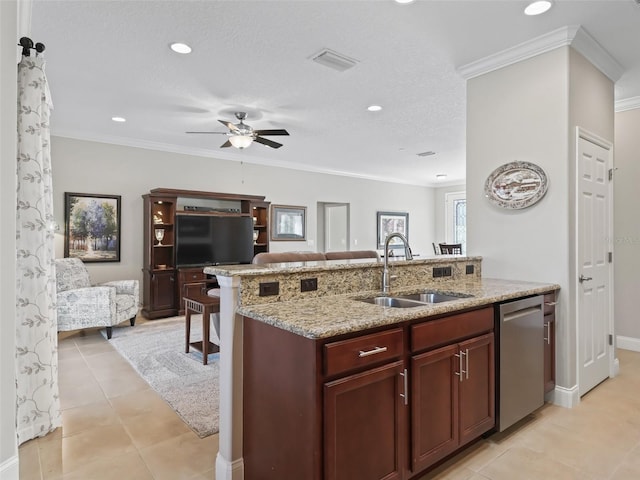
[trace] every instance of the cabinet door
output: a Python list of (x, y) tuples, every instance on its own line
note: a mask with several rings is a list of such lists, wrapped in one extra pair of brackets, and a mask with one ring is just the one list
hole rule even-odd
[(175, 271), (171, 271), (167, 272), (156, 272), (151, 275), (151, 305), (153, 310), (163, 310), (175, 308)]
[(404, 424), (405, 392), (405, 373), (403, 361), (390, 364), (324, 384), (324, 408), (325, 480), (389, 480), (401, 478), (405, 431)]
[(467, 443), (494, 427), (495, 423), (495, 387), (494, 334), (490, 333), (458, 344), (461, 354), (463, 374), (459, 392), (459, 413), (460, 445)]
[(458, 393), (460, 384), (459, 369), (459, 360), (455, 355), (459, 353), (458, 345), (452, 345), (412, 357), (411, 363), (411, 391), (412, 419), (411, 423), (412, 455), (412, 471), (417, 472), (429, 466), (458, 448)]

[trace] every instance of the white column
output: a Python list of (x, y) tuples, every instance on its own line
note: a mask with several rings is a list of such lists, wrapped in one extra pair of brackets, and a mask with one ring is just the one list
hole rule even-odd
[(219, 449), (216, 460), (216, 480), (244, 480), (243, 443), (243, 324), (242, 317), (235, 312), (238, 302), (240, 281), (240, 277), (228, 277), (216, 276), (221, 289), (220, 302), (220, 325), (219, 418)]

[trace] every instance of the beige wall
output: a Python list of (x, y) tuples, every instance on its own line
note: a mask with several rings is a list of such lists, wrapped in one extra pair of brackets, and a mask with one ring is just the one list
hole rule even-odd
[(613, 241), (615, 278), (615, 305), (616, 335), (624, 337), (628, 344), (625, 348), (640, 350), (640, 316), (637, 301), (640, 290), (640, 217), (638, 213), (638, 201), (640, 181), (640, 108), (620, 112), (615, 115), (615, 153), (614, 196), (615, 207), (614, 220), (614, 237)]
[(136, 148), (58, 137), (52, 137), (52, 158), (54, 177), (54, 213), (61, 230), (56, 238), (56, 256), (63, 257), (64, 207), (64, 192), (111, 194), (122, 195), (122, 224), (121, 263), (88, 264), (93, 282), (97, 282), (121, 278), (141, 278), (142, 260), (142, 194), (157, 187), (264, 195), (271, 203), (307, 206), (307, 242), (271, 242), (270, 251), (317, 250), (317, 202), (350, 203), (351, 249), (376, 249), (376, 211), (409, 211), (410, 229), (410, 242), (413, 252), (430, 255), (434, 221), (433, 189), (279, 168)]
[[(563, 47), (469, 80), (467, 87), (467, 235), (469, 255), (483, 255), (483, 276), (553, 282), (561, 285), (560, 301), (556, 311), (557, 329), (557, 382), (559, 386), (570, 389), (577, 385), (575, 303), (573, 289), (575, 284), (573, 259), (575, 242), (573, 208), (574, 203), (576, 126), (580, 126), (605, 139), (613, 139), (613, 83), (570, 47)], [(549, 186), (546, 196), (534, 206), (520, 210), (510, 210), (494, 207), (484, 197), (484, 181), (496, 167), (515, 160), (528, 161), (541, 166), (548, 176)]]
[(16, 445), (15, 411), (16, 407), (15, 376), (15, 268), (15, 255), (16, 159), (16, 113), (17, 83), (16, 68), (4, 68), (16, 64), (17, 13), (16, 2), (0, 1), (0, 63), (3, 67), (0, 73), (0, 215), (2, 226), (0, 230), (0, 480), (18, 480), (18, 461)]

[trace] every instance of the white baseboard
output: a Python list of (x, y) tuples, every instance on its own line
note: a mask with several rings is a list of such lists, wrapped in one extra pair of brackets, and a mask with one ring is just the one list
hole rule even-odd
[(618, 335), (616, 338), (616, 343), (617, 347), (622, 349), (640, 352), (640, 339), (631, 337), (627, 337)]
[(235, 461), (228, 461), (218, 452), (215, 466), (216, 474), (215, 478), (222, 480), (244, 480), (244, 462), (243, 458), (236, 459)]
[(553, 392), (551, 392), (551, 397), (549, 400), (554, 404), (566, 408), (572, 408), (578, 405), (580, 401), (579, 390), (577, 385), (570, 388), (556, 386)]
[(0, 480), (19, 480), (19, 459), (18, 455), (16, 455), (0, 463)]

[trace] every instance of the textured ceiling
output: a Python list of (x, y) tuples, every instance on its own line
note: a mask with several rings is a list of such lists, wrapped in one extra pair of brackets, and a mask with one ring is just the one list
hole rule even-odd
[[(34, 0), (31, 38), (46, 45), (47, 71), (54, 103), (52, 134), (201, 155), (225, 159), (336, 173), (421, 185), (437, 185), (435, 174), (447, 173), (446, 183), (463, 183), (465, 176), (465, 81), (457, 72), (457, 68), (567, 25), (580, 25), (622, 66), (624, 73), (616, 84), (616, 101), (640, 95), (640, 8), (634, 0), (557, 0), (551, 11), (536, 18), (521, 14), (526, 2), (472, 0), (420, 1), (402, 6), (390, 0), (328, 1), (231, 1), (80, 1)], [(219, 147), (227, 138), (222, 135), (188, 135), (183, 132), (195, 130), (225, 131), (217, 119), (234, 120), (234, 111), (248, 111), (247, 123), (257, 129), (286, 128), (290, 137), (268, 137), (285, 144), (278, 151), (256, 143), (244, 151)], [(310, 57), (325, 47), (360, 61), (355, 67), (342, 73), (311, 62)], [(193, 46), (191, 55), (177, 55), (167, 47), (177, 40)], [(370, 113), (365, 108), (372, 103), (384, 106), (382, 112)], [(119, 125), (110, 120), (112, 116), (124, 116), (128, 121)], [(434, 156), (418, 157), (418, 152), (435, 151)]]

